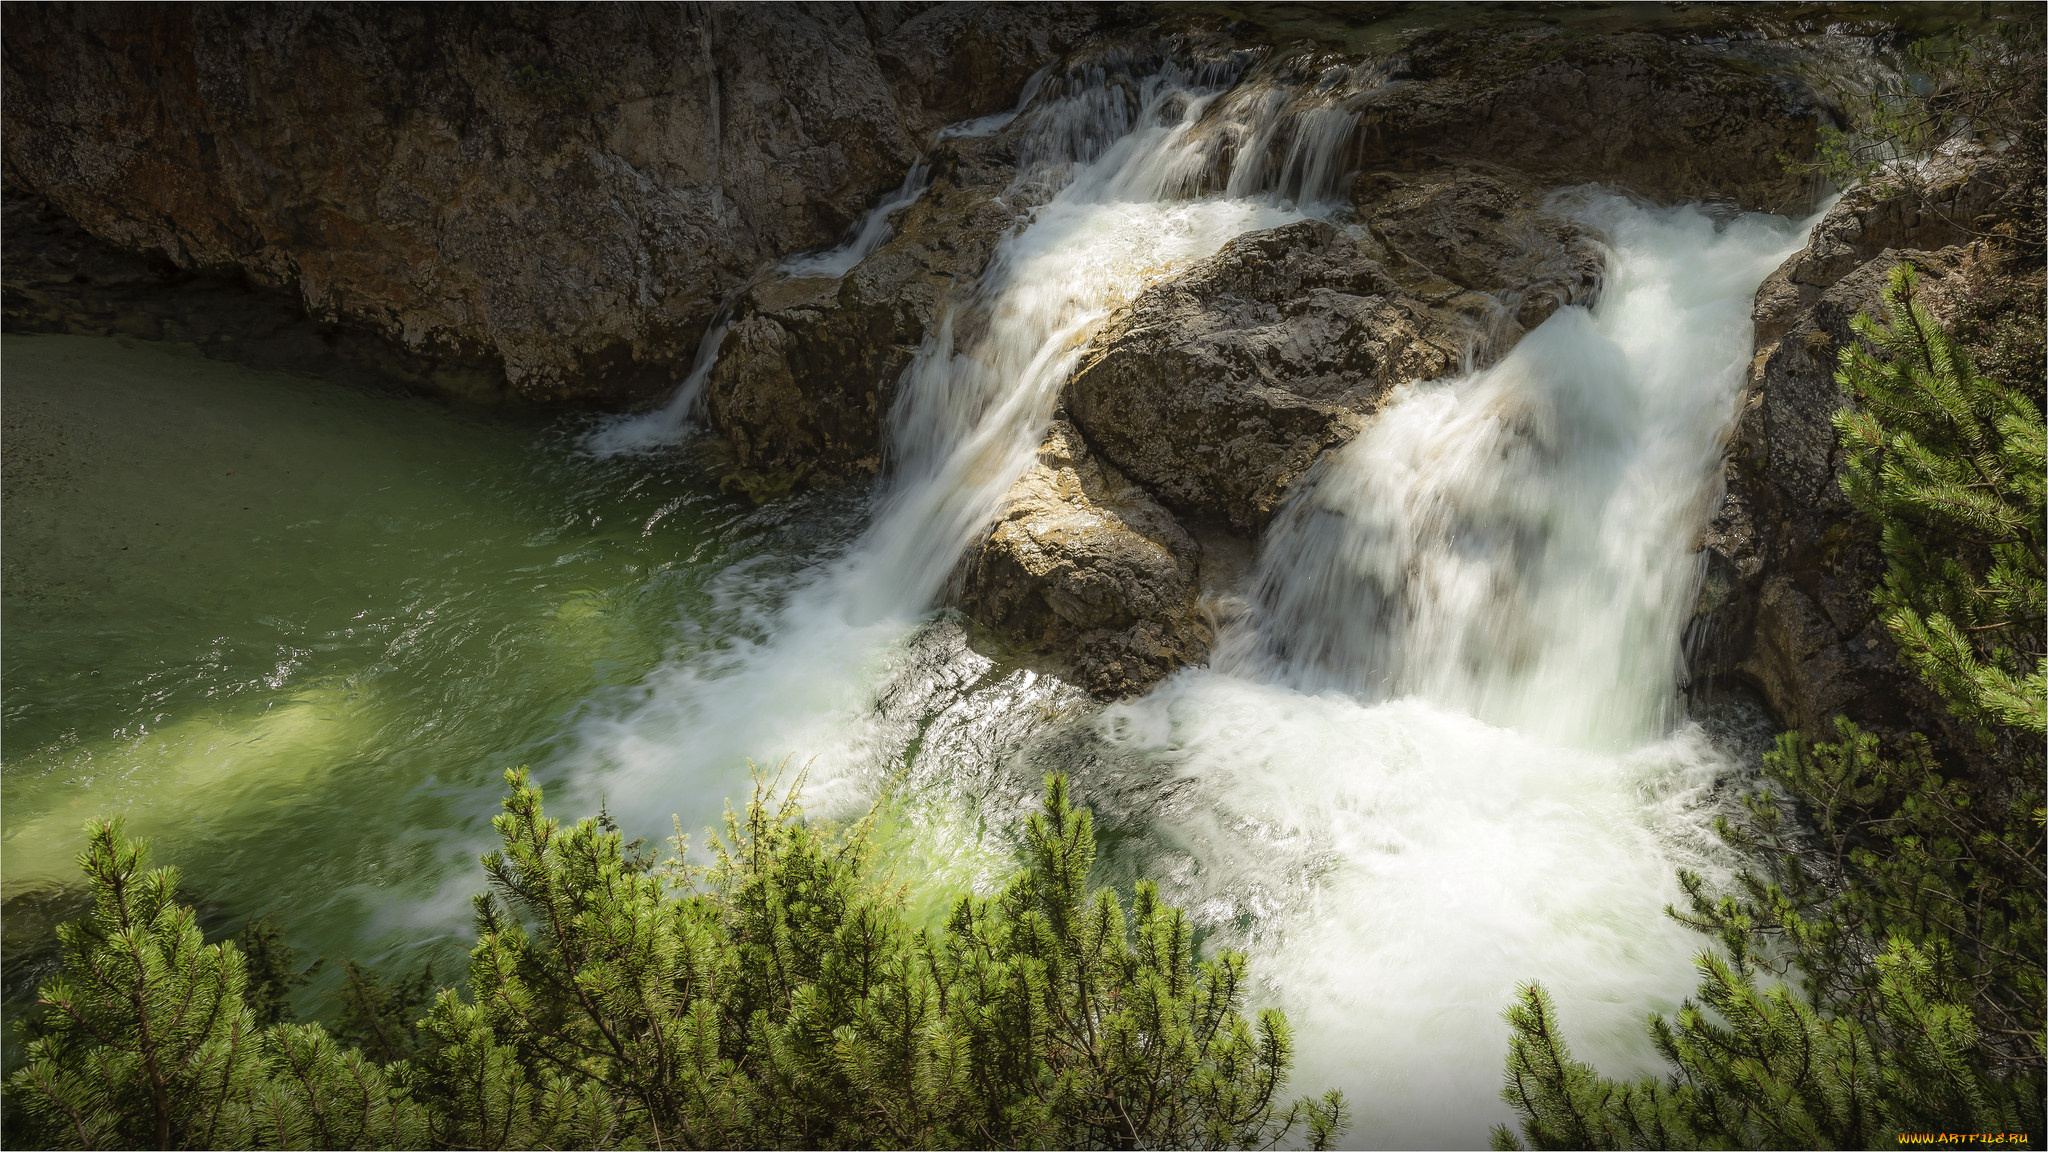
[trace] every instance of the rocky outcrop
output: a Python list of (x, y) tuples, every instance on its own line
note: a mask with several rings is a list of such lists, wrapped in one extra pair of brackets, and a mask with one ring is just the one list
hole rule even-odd
[(1029, 74), (1094, 28), (1105, 10), (1089, 5), (499, 5), (69, 6), (12, 3), (5, 8), (3, 150), (8, 187), (42, 196), (95, 236), (187, 271), (229, 271), (294, 297), (314, 319), (356, 326), (521, 398), (554, 400), (656, 392), (677, 377), (720, 300), (767, 259), (828, 243), (901, 179), (933, 127), (1008, 106)]
[(947, 302), (960, 300), (982, 271), (1002, 234), (1014, 225), (1029, 200), (1003, 194), (1015, 173), (1014, 155), (1002, 141), (944, 142), (934, 151), (932, 184), (914, 203), (894, 213), (892, 236), (843, 277), (773, 277), (747, 291), (738, 302), (708, 381), (704, 400), (711, 421), (732, 444), (740, 467), (765, 473), (816, 469), (831, 475), (873, 473), (879, 466), (883, 423), (900, 377)]
[(1598, 241), (1543, 205), (1543, 192), (1562, 185), (1601, 181), (1658, 199), (1715, 198), (1759, 209), (1801, 204), (1810, 191), (1777, 157), (1810, 153), (1824, 113), (1788, 68), (1767, 69), (1720, 49), (1647, 34), (1580, 36), (1539, 29), (1431, 33), (1415, 41), (1384, 78), (1341, 100), (1358, 117), (1348, 153), (1357, 223), (1348, 229), (1310, 222), (1245, 237), (1144, 294), (1107, 323), (1063, 396), (1074, 424), (1097, 452), (1177, 513), (1255, 534), (1323, 453), (1356, 435), (1393, 384), (1436, 377), (1497, 357), (1562, 305), (1593, 301), (1603, 265)]
[(1431, 32), (1412, 42), (1388, 84), (1360, 98), (1359, 161), (1365, 169), (1417, 170), (1474, 163), (1506, 168), (1546, 188), (1594, 181), (1610, 183), (1658, 200), (1719, 199), (1753, 210), (1798, 211), (1811, 197), (1808, 181), (1787, 172), (1779, 155), (1810, 156), (1826, 114), (1787, 56), (1772, 61), (1738, 55), (1727, 43), (1691, 43), (1651, 33), (1584, 35), (1557, 28)]
[(1459, 303), (1462, 293), (1483, 293), (1488, 299), (1478, 359), (1498, 358), (1524, 334), (1566, 304), (1592, 304), (1605, 266), (1597, 238), (1559, 213), (1547, 210), (1534, 186), (1510, 172), (1489, 173), (1469, 167), (1414, 173), (1375, 171), (1360, 175), (1353, 185), (1353, 197), (1373, 237), (1385, 251), (1388, 268), (1408, 290), (1433, 303)]
[(1056, 417), (1032, 467), (1011, 489), (988, 535), (965, 562), (959, 603), (973, 618), (1016, 642), (1061, 648), (1073, 655), (1075, 679), (1100, 697), (1115, 698), (1143, 690), (1177, 667), (1206, 658), (1214, 631), (1199, 605), (1199, 549), (1192, 537), (1144, 491), (1092, 453), (1071, 424)]
[(1067, 403), (1076, 423), (1106, 457), (1176, 510), (1255, 532), (1323, 452), (1353, 437), (1393, 384), (1439, 377), (1502, 352), (1563, 303), (1591, 301), (1601, 268), (1597, 246), (1581, 229), (1541, 212), (1527, 195), (1485, 175), (1452, 171), (1421, 178), (1379, 180), (1362, 229), (1308, 221), (1239, 238), (1169, 282), (1152, 287), (1107, 324), (1093, 352), (1068, 387)]
[[(1288, 487), (1328, 448), (1351, 439), (1386, 390), (1401, 381), (1437, 377), (1458, 367), (1467, 329), (1454, 307), (1432, 306), (1405, 294), (1380, 262), (1378, 246), (1328, 223), (1307, 221), (1238, 238), (1182, 275), (1151, 288), (1106, 324), (1093, 351), (1068, 386), (1065, 400), (1076, 424), (1102, 454), (1175, 510), (1252, 530), (1262, 525)], [(1476, 314), (1488, 303), (1477, 298), (1463, 302)]]
[(1966, 295), (1976, 262), (1962, 242), (1988, 229), (1984, 215), (2013, 182), (1984, 164), (1960, 167), (1917, 191), (1869, 186), (1846, 195), (1816, 227), (1808, 245), (1764, 281), (1753, 312), (1757, 349), (1724, 474), (1726, 493), (1703, 537), (1706, 577), (1687, 639), (1690, 673), (1699, 691), (1734, 681), (1750, 684), (1784, 723), (1817, 738), (1829, 737), (1837, 714), (1879, 732), (1923, 731), (1955, 748), (1969, 744), (1948, 731), (1948, 713), (1911, 675), (1902, 671), (1869, 594), (1885, 574), (1873, 527), (1854, 514), (1839, 487), (1842, 459), (1831, 417), (1851, 402), (1834, 381), (1840, 348), (1855, 338), (1850, 319), (1876, 307), (1891, 267), (1910, 261), (1928, 283), (1927, 301)]

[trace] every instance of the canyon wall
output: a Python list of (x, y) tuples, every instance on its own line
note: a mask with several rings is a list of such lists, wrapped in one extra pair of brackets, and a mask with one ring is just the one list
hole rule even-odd
[(374, 5), (6, 5), (0, 61), (5, 182), (25, 212), (50, 207), (114, 248), (187, 272), (222, 273), (291, 295), (311, 318), (385, 338), (440, 388), (548, 401), (658, 394), (680, 373), (720, 301), (768, 259), (829, 243), (899, 181), (939, 125), (1008, 108), (1032, 73), (1098, 26), (1113, 9), (1088, 4), (952, 5), (873, 4)]

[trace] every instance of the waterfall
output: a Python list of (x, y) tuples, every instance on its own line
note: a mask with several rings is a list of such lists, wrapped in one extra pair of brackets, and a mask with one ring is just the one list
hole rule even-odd
[(894, 213), (916, 202), (929, 180), (929, 164), (921, 157), (912, 166), (901, 185), (873, 208), (854, 227), (843, 244), (826, 252), (794, 256), (782, 262), (779, 270), (793, 278), (837, 278), (845, 275), (891, 236), (891, 219)]
[(1729, 863), (1710, 826), (1743, 769), (1674, 707), (1679, 638), (1698, 580), (1691, 547), (1717, 493), (1719, 455), (1748, 364), (1751, 299), (1760, 280), (1803, 242), (1806, 227), (1776, 218), (1716, 219), (1695, 208), (1654, 209), (1611, 195), (1583, 195), (1561, 206), (1608, 240), (1608, 281), (1597, 306), (1561, 309), (1494, 366), (1458, 379), (1407, 386), (1278, 515), (1263, 544), (1248, 610), (1222, 641), (1213, 668), (1179, 674), (1147, 698), (1109, 709), (1098, 722), (1093, 760), (1158, 783), (1158, 846), (1143, 868), (1230, 944), (1250, 950), (1254, 971), (1296, 1023), (1301, 1084), (1344, 1086), (1354, 1103), (1358, 1145), (1407, 1148), (1483, 1146), (1489, 1123), (1513, 1120), (1497, 1096), (1508, 1033), (1499, 1015), (1520, 980), (1541, 979), (1556, 997), (1577, 1056), (1611, 1075), (1660, 1071), (1642, 1025), (1647, 1012), (1673, 1010), (1695, 983), (1689, 957), (1707, 941), (1663, 916), (1678, 867), (1724, 876)]
[(1400, 388), (1360, 438), (1331, 456), (1274, 521), (1242, 613), (1223, 636), (1213, 668), (1183, 670), (1145, 698), (1093, 712), (1028, 669), (980, 685), (990, 661), (932, 637), (931, 614), (955, 565), (1033, 459), (1065, 380), (1108, 315), (1139, 292), (1244, 233), (1332, 212), (1355, 127), (1343, 96), (1379, 81), (1371, 67), (1279, 80), (1235, 57), (1209, 62), (1099, 60), (1049, 77), (1009, 129), (1036, 212), (1001, 242), (973, 297), (936, 325), (899, 384), (888, 424), (888, 463), (855, 537), (827, 548), (808, 572), (732, 573), (734, 638), (681, 653), (627, 705), (583, 717), (565, 766), (615, 811), (704, 822), (744, 784), (736, 765), (812, 756), (810, 796), (828, 810), (853, 811), (901, 778), (939, 782), (924, 832), (943, 882), (990, 882), (963, 864), (991, 812), (959, 814), (957, 795), (984, 787), (997, 759), (1029, 790), (1039, 767), (1068, 767), (1104, 822), (1140, 832), (1113, 868), (1143, 867), (1222, 944), (1253, 953), (1257, 1000), (1289, 1009), (1298, 1035), (1296, 1088), (1345, 1087), (1358, 1117), (1352, 1141), (1391, 1147), (1476, 1146), (1506, 1113), (1497, 1096), (1507, 1033), (1498, 1016), (1519, 980), (1543, 979), (1556, 995), (1580, 1055), (1614, 1074), (1653, 1068), (1641, 1021), (1690, 992), (1696, 937), (1662, 917), (1679, 865), (1714, 874), (1726, 864), (1708, 826), (1737, 770), (1731, 756), (1672, 706), (1678, 635), (1697, 575), (1689, 551), (1713, 495), (1717, 461), (1749, 351), (1749, 298), (1805, 231), (1784, 220), (1652, 208), (1592, 192), (1558, 203), (1609, 242), (1608, 284), (1598, 306), (1563, 308), (1497, 364), (1458, 379)]
[[(677, 443), (693, 430), (692, 420), (730, 322), (730, 313), (741, 295), (757, 281), (751, 279), (727, 295), (700, 341), (691, 368), (660, 408), (644, 413), (601, 420), (583, 439), (582, 449), (599, 458), (652, 450)], [(912, 165), (901, 184), (852, 226), (844, 243), (826, 252), (797, 254), (782, 261), (774, 270), (792, 278), (837, 278), (845, 275), (890, 238), (894, 213), (915, 203), (930, 182), (930, 163), (921, 155)], [(1054, 66), (1048, 65), (1028, 79), (1013, 110), (942, 127), (933, 136), (933, 143), (956, 138), (977, 138), (994, 133), (1014, 120), (1036, 97)]]
[(692, 429), (692, 416), (716, 361), (718, 351), (730, 323), (730, 312), (740, 293), (736, 292), (725, 300), (700, 340), (689, 371), (660, 408), (644, 413), (616, 416), (601, 421), (582, 438), (582, 450), (600, 458), (653, 450), (680, 442)]
[[(653, 680), (635, 707), (583, 720), (574, 758), (622, 810), (635, 803), (695, 820), (716, 814), (701, 805), (730, 793), (735, 764), (817, 755), (812, 791), (829, 801), (836, 788), (863, 789), (851, 750), (870, 747), (868, 705), (905, 639), (936, 606), (955, 564), (1033, 460), (1064, 382), (1105, 318), (1148, 286), (1249, 231), (1270, 228), (1328, 210), (1342, 161), (1306, 157), (1315, 140), (1337, 153), (1349, 142), (1315, 114), (1343, 93), (1239, 81), (1247, 56), (1205, 62), (1103, 60), (1048, 78), (1012, 129), (1020, 161), (1016, 185), (1050, 197), (998, 244), (971, 300), (936, 324), (899, 384), (888, 422), (888, 465), (861, 537), (755, 609), (764, 619), (745, 639), (679, 659)], [(1289, 142), (1285, 165), (1264, 164), (1250, 191), (1194, 195), (1227, 184), (1237, 152), (1217, 141), (1254, 138)]]
[(1236, 652), (1222, 666), (1310, 688), (1337, 688), (1374, 697), (1417, 695), (1523, 731), (1610, 747), (1628, 747), (1667, 730), (1672, 721), (1679, 634), (1693, 599), (1692, 535), (1705, 518), (1748, 347), (1749, 302), (1757, 283), (1792, 242), (1783, 222), (1748, 217), (1719, 224), (1691, 208), (1656, 214), (1614, 197), (1589, 197), (1569, 207), (1578, 219), (1610, 240), (1608, 295), (1597, 309), (1566, 308), (1528, 336), (1506, 361), (1460, 380), (1401, 388), (1369, 430), (1329, 461), (1314, 484), (1279, 515), (1266, 540), (1257, 579), (1258, 626), (1252, 653)]

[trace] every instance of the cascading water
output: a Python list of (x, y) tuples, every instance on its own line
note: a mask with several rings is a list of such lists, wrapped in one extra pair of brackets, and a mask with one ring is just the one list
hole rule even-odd
[[(1404, 388), (1279, 516), (1261, 554), (1249, 609), (1223, 638), (1213, 669), (1183, 671), (1146, 698), (1089, 714), (1073, 690), (1027, 671), (977, 686), (989, 662), (921, 632), (956, 562), (1032, 460), (1065, 380), (1105, 317), (1148, 285), (1243, 233), (1315, 215), (1344, 170), (1354, 122), (1339, 95), (1376, 81), (1365, 68), (1291, 85), (1237, 82), (1238, 60), (1201, 69), (1093, 67), (1052, 79), (1013, 131), (1023, 186), (1057, 190), (997, 251), (974, 300), (938, 325), (902, 381), (890, 419), (890, 467), (860, 538), (761, 597), (755, 578), (737, 640), (656, 673), (633, 706), (584, 720), (567, 768), (618, 812), (677, 813), (694, 825), (740, 786), (734, 764), (816, 754), (811, 795), (827, 807), (856, 808), (896, 780), (934, 780), (955, 795), (985, 786), (990, 761), (1073, 768), (1085, 794), (1101, 778), (1137, 783), (1091, 796), (1107, 819), (1140, 831), (1142, 867), (1224, 941), (1253, 951), (1264, 998), (1291, 1009), (1300, 1046), (1296, 1087), (1343, 1086), (1352, 1096), (1359, 1144), (1473, 1146), (1505, 1111), (1496, 1098), (1507, 1032), (1498, 1015), (1520, 979), (1543, 979), (1556, 995), (1581, 1056), (1619, 1073), (1649, 1065), (1641, 1019), (1689, 992), (1695, 937), (1662, 917), (1677, 867), (1718, 868), (1708, 821), (1734, 762), (1695, 725), (1672, 728), (1678, 634), (1696, 576), (1688, 550), (1706, 507), (1749, 343), (1748, 304), (1758, 282), (1804, 234), (1786, 221), (1657, 209), (1591, 193), (1560, 206), (1609, 239), (1608, 285), (1597, 308), (1563, 308), (1497, 365), (1455, 381)], [(948, 881), (983, 882), (1002, 870), (953, 800), (939, 799), (919, 828)]]
[[(582, 448), (598, 458), (661, 449), (678, 443), (694, 430), (693, 419), (730, 322), (730, 313), (738, 298), (757, 281), (750, 281), (733, 290), (722, 303), (700, 341), (690, 369), (658, 410), (603, 420), (583, 437)], [(912, 165), (901, 185), (875, 206), (851, 230), (844, 243), (828, 251), (795, 255), (776, 265), (773, 271), (792, 278), (840, 278), (848, 273), (891, 237), (893, 214), (917, 202), (931, 181), (930, 162), (921, 155)], [(945, 126), (934, 134), (933, 141), (987, 136), (1009, 124), (1034, 100), (1053, 68), (1050, 64), (1029, 78), (1013, 110)]]
[[(1219, 138), (1293, 139), (1318, 106), (1289, 99), (1248, 98), (1231, 87), (1241, 60), (1190, 69), (1169, 61), (1141, 77), (1107, 66), (1081, 70), (1053, 85), (1019, 126), (1020, 183), (1059, 188), (1023, 228), (1002, 240), (966, 313), (944, 318), (907, 371), (890, 417), (891, 474), (878, 492), (871, 523), (861, 540), (786, 598), (760, 637), (671, 668), (635, 711), (585, 724), (586, 757), (618, 770), (601, 777), (611, 796), (666, 812), (681, 781), (702, 782), (705, 796), (723, 798), (735, 762), (874, 745), (861, 731), (873, 681), (891, 661), (890, 650), (933, 609), (956, 561), (1033, 459), (1063, 384), (1101, 321), (1149, 284), (1244, 233), (1296, 221), (1328, 197), (1341, 165), (1291, 160), (1245, 194), (1188, 198), (1189, 192), (1218, 184), (1232, 154)], [(820, 791), (853, 781), (851, 758), (842, 753), (815, 776)], [(963, 325), (977, 330), (973, 339), (955, 339)], [(685, 803), (685, 817), (710, 815)], [(1326, 131), (1333, 148), (1347, 141)]]
[(915, 203), (930, 180), (929, 164), (920, 159), (914, 163), (900, 186), (867, 213), (843, 244), (825, 252), (801, 255), (787, 259), (779, 267), (787, 276), (833, 278), (842, 277), (888, 239), (891, 233), (890, 220), (894, 213)]
[(1712, 874), (1724, 866), (1709, 823), (1737, 766), (1692, 723), (1672, 731), (1679, 636), (1696, 581), (1692, 537), (1705, 518), (1749, 348), (1749, 304), (1760, 279), (1803, 240), (1804, 228), (1773, 217), (1717, 221), (1693, 208), (1656, 210), (1603, 194), (1582, 198), (1571, 211), (1609, 240), (1608, 284), (1597, 307), (1562, 309), (1495, 366), (1458, 380), (1406, 387), (1280, 516), (1264, 544), (1251, 611), (1221, 645), (1214, 669), (1182, 673), (1146, 699), (1110, 709), (1098, 723), (1098, 758), (1161, 780), (1160, 851), (1146, 868), (1223, 936), (1254, 954), (1254, 969), (1296, 1022), (1303, 1083), (1346, 1087), (1358, 1113), (1357, 1142), (1386, 1147), (1477, 1147), (1489, 1123), (1511, 1119), (1497, 1095), (1507, 1034), (1499, 1015), (1520, 980), (1541, 979), (1557, 998), (1578, 1056), (1615, 1075), (1652, 1069), (1642, 1018), (1690, 993), (1699, 938), (1661, 915), (1681, 866)]
[(736, 295), (725, 302), (701, 339), (690, 370), (658, 410), (606, 419), (583, 437), (583, 450), (601, 458), (662, 448), (676, 443), (692, 430), (692, 417), (716, 361), (718, 350), (729, 325), (727, 317)]

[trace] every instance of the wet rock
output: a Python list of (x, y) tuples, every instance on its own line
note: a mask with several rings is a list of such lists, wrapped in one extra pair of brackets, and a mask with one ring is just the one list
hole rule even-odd
[(1519, 338), (1562, 306), (1594, 302), (1605, 265), (1597, 237), (1557, 212), (1545, 209), (1540, 194), (1513, 174), (1458, 168), (1412, 174), (1378, 171), (1361, 174), (1352, 187), (1360, 215), (1386, 253), (1386, 265), (1409, 290), (1432, 303), (1452, 303), (1463, 291), (1489, 294), (1497, 305), (1478, 355), (1483, 360), (1502, 356)]
[(2000, 207), (2015, 186), (2024, 186), (2024, 177), (1998, 164), (1982, 161), (1938, 166), (1925, 184), (1910, 189), (1891, 184), (1865, 184), (1846, 193), (1816, 227), (1808, 245), (1779, 268), (1760, 286), (1753, 316), (1758, 349), (1777, 343), (1827, 290), (1888, 249), (1933, 250), (1966, 243), (1989, 230), (1985, 216)]
[[(224, 271), (293, 295), (311, 317), (371, 331), (418, 356), (480, 374), (516, 397), (551, 400), (657, 393), (677, 378), (718, 303), (767, 259), (828, 243), (903, 177), (930, 128), (965, 111), (1006, 106), (1032, 72), (1092, 27), (1104, 10), (1088, 5), (943, 6), (411, 6), (337, 4), (254, 8), (9, 6), (4, 64), (4, 159), (8, 186), (41, 195), (95, 236), (187, 271)], [(971, 87), (928, 106), (925, 99), (965, 79)]]
[(1456, 369), (1489, 299), (1463, 292), (1440, 304), (1429, 304), (1405, 293), (1382, 262), (1379, 245), (1325, 222), (1306, 221), (1240, 237), (1181, 275), (1153, 287), (1107, 322), (1092, 353), (1067, 387), (1066, 403), (1075, 423), (1103, 456), (1172, 508), (1249, 530), (1262, 526), (1286, 491), (1324, 451), (1353, 437), (1387, 390), (1399, 382), (1437, 377)]
[(774, 276), (742, 295), (706, 386), (705, 402), (711, 422), (733, 446), (741, 467), (756, 470), (814, 468), (829, 476), (873, 472), (879, 467), (883, 423), (900, 377), (947, 304), (961, 302), (987, 263), (1000, 236), (1014, 225), (1028, 201), (1004, 194), (1015, 172), (1013, 155), (1000, 142), (964, 142), (940, 148), (931, 185), (916, 202), (894, 214), (892, 237), (841, 278)]
[(1880, 732), (1922, 731), (1955, 748), (1965, 747), (1938, 701), (1901, 667), (1869, 596), (1886, 571), (1874, 527), (1854, 513), (1840, 489), (1842, 459), (1831, 418), (1852, 401), (1834, 381), (1840, 349), (1856, 337), (1849, 322), (1859, 313), (1876, 309), (1890, 269), (1904, 261), (1918, 268), (1933, 297), (1967, 290), (1971, 254), (1959, 245), (1923, 250), (1958, 239), (1957, 216), (1980, 196), (1981, 186), (1963, 174), (1938, 185), (1932, 201), (1873, 189), (1845, 196), (1817, 227), (1807, 247), (1787, 260), (1759, 289), (1754, 314), (1758, 346), (1724, 470), (1725, 495), (1702, 537), (1706, 579), (1688, 634), (1689, 675), (1701, 691), (1734, 679), (1755, 687), (1782, 722), (1815, 738), (1830, 738), (1837, 714)]
[(1205, 659), (1214, 633), (1199, 603), (1200, 548), (1175, 519), (1111, 465), (1093, 455), (1077, 430), (1065, 420), (1055, 418), (1032, 468), (1013, 485), (988, 535), (966, 558), (959, 604), (970, 617), (1016, 643), (1067, 650), (1073, 654), (1075, 679), (1101, 698), (1118, 698), (1143, 691), (1175, 668)]

